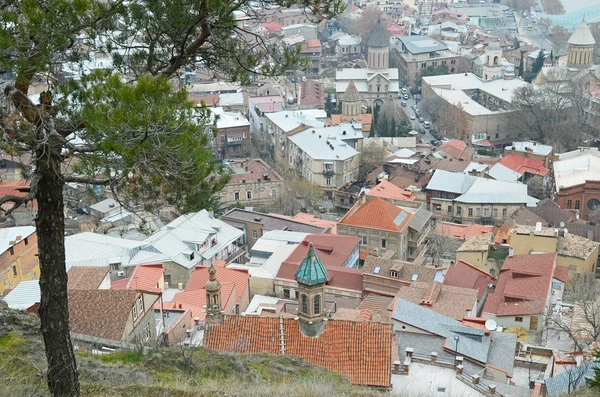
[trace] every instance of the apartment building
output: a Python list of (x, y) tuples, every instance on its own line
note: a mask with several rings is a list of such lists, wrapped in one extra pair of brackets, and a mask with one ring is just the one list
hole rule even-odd
[(215, 153), (218, 159), (223, 159), (233, 157), (241, 157), (249, 154), (250, 148), (250, 123), (240, 112), (225, 112), (222, 107), (209, 108), (213, 115), (218, 117), (216, 121), (217, 135), (215, 138), (211, 138), (211, 143), (215, 149)]
[(220, 193), (220, 200), (222, 204), (226, 205), (239, 203), (248, 206), (262, 206), (272, 204), (277, 197), (278, 193), (282, 191), (284, 183), (284, 179), (266, 163), (261, 159), (247, 159), (230, 162), (227, 166), (231, 174), (231, 178)]

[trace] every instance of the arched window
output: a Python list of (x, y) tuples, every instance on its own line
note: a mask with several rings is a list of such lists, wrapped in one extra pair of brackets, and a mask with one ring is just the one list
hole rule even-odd
[(571, 209), (572, 207), (572, 200), (568, 200), (567, 203), (567, 209)]
[(321, 307), (321, 301), (320, 303), (321, 297), (320, 295), (316, 295), (314, 298), (314, 315), (316, 315), (320, 314), (321, 310), (320, 305)]
[(303, 294), (301, 297), (301, 307), (302, 313), (307, 314), (308, 314), (308, 300), (307, 296)]
[(580, 202), (581, 201), (577, 200), (575, 202), (575, 209), (580, 209)]
[(493, 61), (494, 65), (498, 65), (498, 56), (495, 56)]
[(213, 297), (213, 304), (216, 305), (218, 304), (218, 296), (215, 294)]

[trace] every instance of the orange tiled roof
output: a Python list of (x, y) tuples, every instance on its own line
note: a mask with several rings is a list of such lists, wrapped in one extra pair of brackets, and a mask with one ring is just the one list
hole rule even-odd
[(297, 221), (306, 224), (324, 227), (325, 228), (329, 227), (332, 235), (338, 234), (336, 228), (338, 224), (334, 221), (330, 221), (322, 219), (317, 218), (311, 214), (301, 212), (293, 216), (288, 216), (280, 214), (274, 213), (269, 213), (268, 215), (284, 219), (288, 219)]
[(205, 346), (214, 350), (250, 354), (268, 353), (274, 355), (282, 355), (281, 332), (285, 338), (283, 346), (286, 355), (295, 355), (311, 363), (337, 372), (345, 376), (354, 384), (389, 387), (391, 382), (392, 325), (378, 322), (331, 320), (326, 322), (324, 331), (317, 337), (305, 337), (299, 329), (298, 320), (263, 317), (249, 317), (225, 315), (222, 324), (211, 326), (205, 332)]
[(384, 178), (380, 183), (368, 192), (368, 196), (401, 201), (415, 201), (416, 197), (412, 192), (403, 189), (393, 184)]
[(136, 266), (128, 283), (126, 288), (129, 289), (146, 290), (151, 291), (158, 290), (162, 291), (164, 286), (159, 283), (165, 270), (162, 264), (149, 264), (147, 265), (142, 265)]
[[(214, 263), (215, 268), (217, 268), (216, 276), (218, 281), (223, 285), (225, 283), (232, 283), (235, 285), (236, 295), (236, 303), (240, 302), (244, 293), (248, 289), (250, 276), (247, 269), (235, 269), (226, 267), (224, 261), (219, 260)], [(195, 271), (192, 274), (185, 288), (185, 292), (201, 289), (205, 287), (209, 277), (208, 271), (209, 267), (203, 266), (197, 266)]]
[[(350, 225), (397, 232), (403, 231), (410, 222), (414, 215), (409, 213), (394, 205), (380, 198), (377, 197), (362, 204), (358, 203), (340, 220), (339, 224)], [(406, 215), (400, 223), (396, 224), (395, 221), (402, 212)]]
[(486, 234), (492, 232), (492, 227), (476, 224), (468, 225), (456, 224), (443, 222), (437, 224), (436, 228), (435, 233), (464, 240), (476, 235)]
[[(187, 290), (175, 294), (172, 301), (163, 304), (163, 309), (187, 309), (191, 311), (193, 318), (197, 318), (201, 321), (204, 321), (206, 314), (204, 307), (206, 306), (206, 291), (203, 287), (202, 289), (192, 290)], [(221, 298), (222, 306), (226, 307), (228, 302), (233, 296), (236, 289), (234, 283), (221, 283)]]

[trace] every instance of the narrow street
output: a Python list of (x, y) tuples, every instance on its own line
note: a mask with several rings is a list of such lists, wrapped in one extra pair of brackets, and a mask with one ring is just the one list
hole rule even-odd
[[(414, 113), (414, 110), (411, 108), (414, 104), (416, 107), (416, 101), (413, 96), (409, 94), (409, 100), (398, 99), (398, 104), (405, 113), (410, 117), (411, 115), (415, 116), (415, 120), (410, 120), (412, 126), (415, 131), (419, 132), (418, 140), (422, 141), (430, 142), (437, 139), (426, 129), (423, 126), (418, 120)], [(400, 104), (402, 101), (406, 102), (406, 107), (401, 106)], [(422, 134), (421, 131), (426, 131)]]

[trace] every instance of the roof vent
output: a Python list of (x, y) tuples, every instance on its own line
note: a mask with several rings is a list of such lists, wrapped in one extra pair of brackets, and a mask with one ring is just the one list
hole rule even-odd
[(285, 118), (288, 118), (290, 116), (287, 114), (286, 113)]

